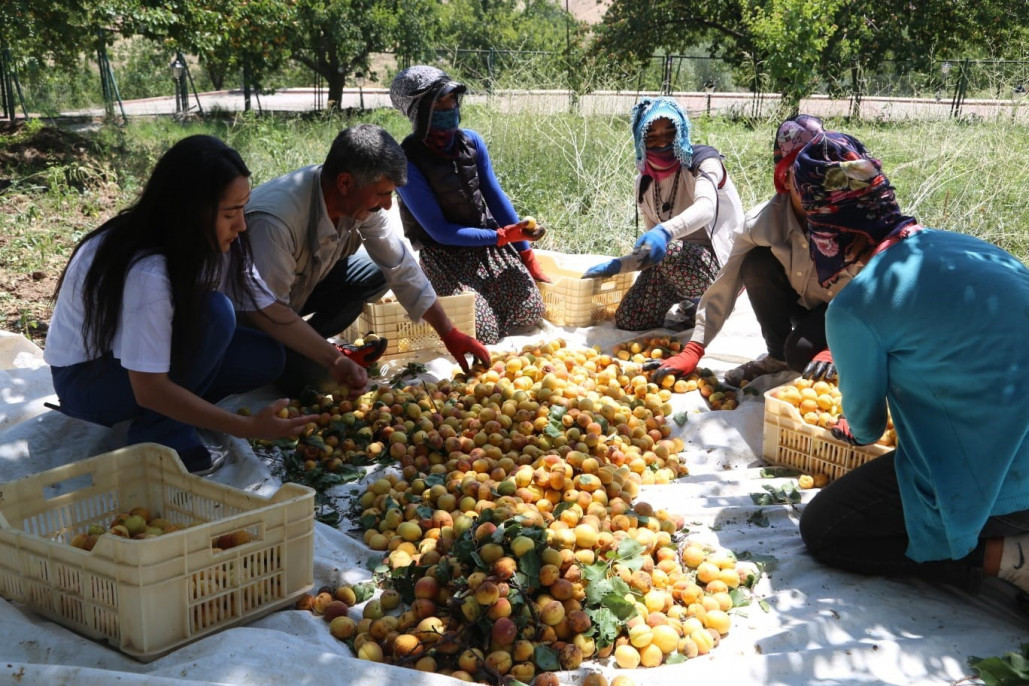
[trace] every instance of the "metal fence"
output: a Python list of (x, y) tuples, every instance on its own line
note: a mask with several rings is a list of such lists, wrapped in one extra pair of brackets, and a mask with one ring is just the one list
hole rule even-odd
[[(248, 89), (257, 84), (245, 83), (242, 74), (228, 74), (220, 84), (193, 58), (169, 52), (158, 43), (135, 37), (117, 42), (93, 55), (83, 55), (76, 69), (67, 73), (33, 62), (15, 63), (5, 45), (0, 47), (0, 117), (53, 116), (67, 112), (104, 110), (110, 115), (125, 114), (122, 102), (157, 97), (174, 97), (177, 112), (201, 108), (195, 94), (222, 89)], [(749, 69), (734, 69), (723, 60), (700, 55), (655, 55), (638, 69), (620, 73), (582, 68), (563, 52), (453, 49), (437, 51), (435, 62), (468, 85), (473, 92), (486, 93), (515, 90), (563, 90), (575, 96), (600, 91), (619, 94), (674, 93), (707, 94), (707, 108), (728, 94), (751, 97), (756, 111), (776, 99), (774, 94), (763, 93), (754, 85), (762, 83), (760, 64)], [(964, 59), (934, 62), (930, 69), (915, 69), (912, 64), (886, 61), (874, 72), (850, 71), (837, 81), (819, 83), (814, 95), (849, 102), (847, 114), (862, 115), (861, 102), (876, 98), (921, 99), (946, 105), (953, 116), (961, 113), (967, 99), (1017, 103), (1029, 87), (1029, 61)], [(295, 64), (267, 77), (259, 92), (266, 93), (285, 88), (313, 88), (320, 95), (320, 79), (313, 73)], [(392, 54), (372, 55), (370, 72), (355, 86), (370, 89), (387, 87), (393, 74), (402, 66)], [(324, 100), (315, 96), (310, 109), (322, 108)], [(255, 105), (260, 107), (260, 97), (255, 90)]]

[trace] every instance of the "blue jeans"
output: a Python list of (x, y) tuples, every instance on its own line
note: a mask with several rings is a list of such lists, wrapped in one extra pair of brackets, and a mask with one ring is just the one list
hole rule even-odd
[[(208, 325), (202, 333), (184, 374), (171, 376), (173, 381), (213, 404), (232, 394), (243, 393), (272, 382), (282, 371), (284, 364), (284, 346), (261, 332), (238, 326), (232, 304), (224, 294), (214, 292), (208, 298)], [(201, 444), (195, 428), (138, 405), (130, 383), (128, 372), (110, 351), (99, 358), (70, 366), (52, 368), (53, 385), (63, 412), (71, 416), (108, 427), (130, 419), (127, 443), (156, 442), (181, 452)]]
[(312, 315), (307, 322), (325, 338), (336, 336), (357, 319), (363, 309), (365, 303), (373, 301), (386, 292), (387, 288), (385, 277), (374, 261), (370, 258), (365, 250), (361, 249), (352, 256), (341, 258), (323, 279), (317, 284), (299, 312), (301, 316)]

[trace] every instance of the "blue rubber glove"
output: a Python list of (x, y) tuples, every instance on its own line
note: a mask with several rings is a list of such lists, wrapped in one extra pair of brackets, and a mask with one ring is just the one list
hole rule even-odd
[(651, 229), (642, 235), (635, 245), (635, 249), (643, 255), (643, 261), (641, 266), (650, 266), (661, 262), (666, 257), (668, 243), (672, 237), (671, 232), (661, 224), (657, 224)]
[(622, 264), (620, 259), (614, 257), (614, 259), (595, 265), (587, 270), (583, 275), (583, 278), (602, 277), (608, 277), (616, 275), (620, 273)]

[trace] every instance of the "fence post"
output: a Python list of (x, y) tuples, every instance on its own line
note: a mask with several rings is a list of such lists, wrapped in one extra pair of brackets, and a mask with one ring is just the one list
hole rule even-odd
[(490, 94), (494, 91), (495, 85), (494, 63), (495, 53), (495, 49), (491, 46), (487, 54), (487, 90)]
[(0, 54), (0, 105), (2, 105), (3, 116), (9, 120), (13, 121), (15, 117), (15, 110), (14, 106), (11, 80), (8, 72), (7, 59), (8, 55), (5, 44), (3, 50)]
[(672, 55), (666, 55), (664, 59), (661, 91), (663, 95), (670, 95), (671, 91)]
[(112, 117), (114, 113), (113, 108), (113, 98), (110, 77), (111, 72), (106, 52), (106, 41), (103, 29), (97, 29), (97, 60), (99, 69), (102, 93), (104, 104), (105, 113), (107, 117)]

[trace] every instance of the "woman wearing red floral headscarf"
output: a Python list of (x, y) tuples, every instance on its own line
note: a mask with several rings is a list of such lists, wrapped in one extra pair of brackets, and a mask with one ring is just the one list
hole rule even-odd
[(800, 114), (783, 121), (776, 133), (773, 149), (775, 196), (748, 212), (742, 228), (733, 240), (731, 253), (712, 284), (705, 291), (697, 307), (695, 328), (689, 342), (679, 354), (664, 361), (649, 363), (657, 368), (654, 377), (657, 382), (667, 375), (684, 376), (694, 372), (707, 347), (719, 332), (734, 309), (739, 294), (745, 287), (766, 344), (767, 353), (726, 373), (725, 382), (735, 385), (768, 374), (793, 369), (798, 372), (804, 370), (816, 354), (825, 349), (824, 316), (826, 305), (849, 277), (826, 289), (818, 282), (810, 253), (804, 212), (799, 203), (792, 201), (789, 190), (792, 164), (802, 147), (824, 129), (821, 120), (807, 114)]
[(854, 444), (872, 444), (885, 430), (888, 404), (897, 433), (897, 449), (858, 468), (830, 484), (805, 507), (799, 529), (809, 552), (826, 564), (861, 573), (917, 576), (977, 590), (983, 576), (998, 576), (1025, 592), (1029, 591), (1029, 367), (1029, 270), (1016, 258), (993, 245), (967, 235), (925, 228), (901, 212), (888, 179), (860, 142), (845, 134), (828, 132), (806, 144), (794, 164), (795, 191), (807, 213), (814, 262), (822, 284), (832, 284), (848, 266), (860, 270), (830, 303), (826, 315), (827, 339), (838, 374), (844, 413), (833, 434)]

